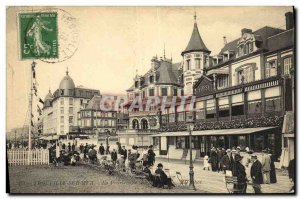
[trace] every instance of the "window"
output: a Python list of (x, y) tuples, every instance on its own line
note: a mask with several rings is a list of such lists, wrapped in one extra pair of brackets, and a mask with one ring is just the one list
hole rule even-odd
[(266, 112), (277, 112), (281, 111), (281, 102), (280, 97), (275, 97), (277, 98), (272, 98), (266, 99), (265, 103), (266, 105)]
[(215, 99), (211, 99), (213, 100), (207, 100), (206, 103), (206, 117), (207, 119), (212, 118), (216, 117), (215, 116), (216, 111), (215, 104)]
[(200, 59), (198, 57), (196, 60), (195, 58), (195, 63), (196, 69), (200, 69)]
[(186, 60), (186, 69), (189, 70), (190, 70), (190, 60)]
[(152, 74), (149, 78), (149, 82), (152, 83), (154, 82), (154, 76)]
[(244, 105), (240, 103), (236, 103), (238, 104), (232, 104), (232, 116), (237, 116), (244, 115)]
[(135, 81), (135, 88), (138, 88), (138, 81)]
[(62, 123), (64, 123), (64, 116), (61, 116), (60, 121)]
[(184, 112), (180, 112), (179, 114), (178, 112), (177, 119), (178, 122), (185, 121), (185, 116), (184, 118), (185, 114)]
[(153, 89), (149, 89), (149, 96), (154, 96), (154, 89), (152, 88)]
[(261, 100), (256, 100), (258, 101), (254, 101), (248, 102), (248, 114), (260, 114), (262, 111), (262, 105)]
[(283, 61), (284, 75), (289, 75), (290, 74), (290, 70), (292, 66), (292, 57), (286, 57), (288, 58), (284, 58)]
[(69, 96), (73, 96), (74, 94), (73, 89), (69, 89)]
[(64, 105), (64, 98), (61, 98), (60, 101), (61, 105)]
[(219, 77), (218, 75), (217, 82), (217, 89), (221, 89), (229, 87), (228, 86), (228, 75), (220, 75)]
[(73, 107), (69, 107), (69, 114), (73, 114)]
[(171, 114), (169, 114), (169, 122), (175, 122), (175, 114), (173, 113)]
[(240, 70), (237, 72), (238, 84), (248, 83), (254, 81), (254, 74), (253, 67), (251, 66), (244, 68)]
[(167, 88), (161, 88), (161, 95), (163, 96), (167, 96), (168, 95), (167, 92)]
[(80, 99), (80, 104), (82, 107), (83, 103), (83, 99)]
[(173, 96), (177, 96), (177, 88), (174, 88), (173, 92)]
[(64, 107), (61, 107), (60, 109), (60, 113), (63, 114), (64, 114)]
[(60, 95), (64, 95), (64, 89), (61, 89), (60, 91)]
[(70, 116), (69, 119), (69, 124), (73, 124), (73, 116)]
[(69, 105), (73, 105), (73, 98), (69, 98)]
[(266, 78), (274, 76), (278, 75), (277, 74), (277, 60), (272, 60), (267, 63), (266, 62), (265, 73)]

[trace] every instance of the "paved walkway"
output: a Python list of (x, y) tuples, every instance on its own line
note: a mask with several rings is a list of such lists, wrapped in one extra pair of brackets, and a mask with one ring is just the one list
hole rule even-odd
[[(212, 193), (228, 193), (225, 185), (224, 178), (224, 174), (222, 173), (215, 172), (203, 170), (203, 162), (194, 162), (194, 166), (195, 180), (196, 181), (195, 185), (197, 189), (205, 191)], [(277, 183), (268, 185), (269, 184), (262, 184), (262, 193), (289, 193), (292, 183), (290, 182), (286, 171), (281, 170), (277, 170), (276, 175), (277, 173)], [(176, 176), (176, 171), (181, 172), (184, 179), (189, 179), (189, 161), (187, 160), (185, 165), (185, 161), (181, 160), (168, 160), (164, 158), (157, 158), (155, 165), (152, 169), (155, 170), (158, 163), (162, 163), (164, 165), (164, 169), (170, 169), (170, 176)], [(247, 193), (254, 193), (252, 186), (247, 186)], [(249, 172), (249, 168), (246, 168), (247, 176), (250, 176)], [(175, 184), (179, 182), (176, 177), (175, 178)]]

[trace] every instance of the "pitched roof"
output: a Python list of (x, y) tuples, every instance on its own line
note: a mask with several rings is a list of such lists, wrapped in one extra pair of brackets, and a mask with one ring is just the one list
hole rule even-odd
[(195, 21), (193, 31), (190, 39), (188, 44), (186, 48), (181, 54), (183, 55), (185, 53), (195, 51), (203, 51), (210, 52), (204, 43), (200, 35), (197, 24)]
[[(178, 63), (172, 63), (168, 61), (162, 60), (159, 61), (160, 64), (158, 68), (157, 68), (155, 72), (157, 79), (156, 84), (175, 84), (180, 85), (180, 82), (179, 84), (178, 80), (182, 73), (182, 70), (180, 69), (179, 68), (181, 64), (180, 62)], [(149, 75), (148, 74), (153, 70), (151, 69), (140, 78), (143, 78), (144, 79), (144, 83), (143, 83), (142, 87), (148, 86), (149, 79)], [(125, 90), (128, 91), (133, 91), (135, 87), (132, 85), (129, 89)]]
[(293, 46), (294, 44), (294, 29), (291, 29), (286, 31), (268, 38), (267, 39), (267, 43), (268, 49), (270, 52)]
[[(267, 38), (274, 35), (278, 34), (284, 31), (284, 30), (278, 28), (268, 27), (270, 26), (266, 26), (264, 27), (259, 29), (253, 32), (254, 35), (257, 39), (261, 40), (263, 45), (262, 48), (267, 48)], [(229, 42), (223, 47), (219, 53), (219, 54), (223, 54), (224, 52), (228, 50), (237, 52), (237, 44), (240, 39), (241, 38), (239, 38), (234, 40), (230, 42)]]
[[(172, 63), (166, 62), (167, 61), (162, 61), (160, 67), (158, 69), (158, 78), (157, 83), (160, 84), (178, 84), (178, 73), (176, 75), (174, 72), (174, 68), (178, 65), (173, 66)], [(176, 70), (178, 71), (178, 69)]]

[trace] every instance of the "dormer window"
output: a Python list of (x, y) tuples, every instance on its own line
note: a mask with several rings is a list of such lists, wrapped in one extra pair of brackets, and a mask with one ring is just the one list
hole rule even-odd
[(61, 89), (60, 91), (60, 95), (63, 96), (64, 94), (64, 89)]
[(135, 81), (135, 88), (138, 88), (138, 81)]
[(149, 83), (154, 83), (154, 76), (152, 74), (149, 78)]

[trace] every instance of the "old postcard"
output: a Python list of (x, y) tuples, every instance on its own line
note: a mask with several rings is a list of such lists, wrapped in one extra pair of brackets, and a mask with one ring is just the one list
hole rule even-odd
[(294, 7), (92, 7), (12, 7), (6, 9), (7, 82), (6, 149), (8, 192), (12, 194), (64, 193), (135, 194), (295, 194), (295, 127), (294, 123), (295, 101), (295, 18)]

